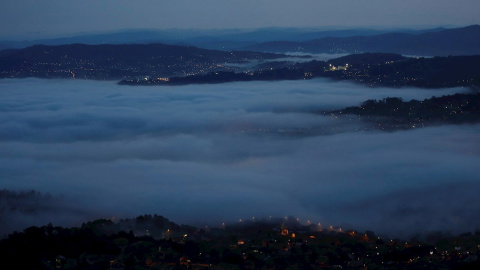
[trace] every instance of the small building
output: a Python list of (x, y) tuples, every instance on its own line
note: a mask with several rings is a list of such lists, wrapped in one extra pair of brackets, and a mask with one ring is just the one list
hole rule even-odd
[(347, 64), (349, 63), (345, 64), (345, 66), (335, 66), (331, 64), (329, 64), (329, 71), (345, 70), (347, 70), (350, 66)]

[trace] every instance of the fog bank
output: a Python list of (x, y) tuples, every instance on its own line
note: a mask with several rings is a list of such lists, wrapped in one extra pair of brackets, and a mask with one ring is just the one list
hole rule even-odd
[[(15, 214), (25, 217), (15, 226), (41, 225), (50, 222), (60, 225), (77, 225), (89, 219), (112, 217), (132, 217), (145, 213), (162, 215), (177, 223), (216, 224), (254, 216), (296, 216), (329, 225), (343, 224), (358, 229), (370, 229), (380, 233), (403, 234), (438, 230), (461, 232), (480, 228), (480, 201), (474, 191), (480, 189), (480, 125), (442, 126), (395, 132), (361, 132), (363, 123), (353, 119), (337, 119), (309, 113), (314, 110), (336, 109), (356, 105), (366, 100), (396, 96), (408, 100), (469, 91), (461, 88), (440, 90), (369, 88), (349, 83), (323, 80), (237, 83), (167, 87), (140, 87), (120, 86), (112, 82), (24, 79), (0, 81), (0, 188), (11, 190), (32, 190), (62, 196), (62, 203), (51, 202), (58, 207), (44, 208), (45, 215)], [(10, 212), (4, 210), (2, 222), (8, 223)]]

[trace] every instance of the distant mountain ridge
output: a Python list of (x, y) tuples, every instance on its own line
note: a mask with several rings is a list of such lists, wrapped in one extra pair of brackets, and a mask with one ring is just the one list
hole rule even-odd
[(180, 30), (176, 29), (164, 30), (141, 29), (135, 30), (125, 30), (108, 33), (86, 34), (65, 37), (16, 41), (0, 40), (0, 50), (3, 49), (25, 48), (34, 45), (62, 45), (79, 43), (92, 45), (107, 44), (135, 44), (164, 43), (174, 45), (189, 45), (207, 49), (226, 50), (237, 50), (242, 47), (259, 43), (279, 40), (301, 42), (328, 37), (370, 36), (388, 33), (393, 31), (404, 33), (415, 33), (436, 32), (444, 29), (440, 28), (421, 30), (404, 29), (388, 30), (379, 30), (358, 28), (354, 29), (340, 30), (329, 30), (294, 28), (261, 28), (259, 29), (194, 30)]
[(269, 52), (293, 52), (316, 53), (358, 53), (362, 52), (385, 53), (397, 53), (407, 55), (436, 56), (461, 55), (475, 55), (480, 54), (480, 25), (467, 26), (467, 27), (442, 30), (417, 34), (405, 33), (388, 33), (379, 35), (369, 36), (339, 37), (327, 37), (304, 42), (279, 41), (256, 44), (244, 47), (245, 50)]

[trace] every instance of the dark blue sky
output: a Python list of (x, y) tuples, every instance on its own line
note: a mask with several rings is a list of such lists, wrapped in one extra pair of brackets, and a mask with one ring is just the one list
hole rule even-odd
[(111, 31), (122, 29), (149, 28), (154, 29), (180, 28), (185, 29), (240, 28), (283, 27), (314, 27), (325, 28), (338, 27), (342, 28), (357, 27), (424, 27), (447, 26), (464, 26), (479, 23), (480, 1), (476, 0), (353, 0), (242, 0), (145, 0), (141, 1), (121, 0), (85, 0), (79, 1), (51, 0), (2, 0), (0, 4), (0, 39), (11, 38), (36, 38), (71, 35), (81, 33)]

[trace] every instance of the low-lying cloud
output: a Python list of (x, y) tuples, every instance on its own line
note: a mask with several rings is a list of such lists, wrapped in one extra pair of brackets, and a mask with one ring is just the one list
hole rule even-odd
[(381, 233), (402, 234), (440, 230), (458, 232), (479, 229), (478, 198), (472, 190), (479, 190), (480, 156), (480, 125), (442, 126), (395, 132), (359, 132), (364, 124), (357, 119), (337, 119), (308, 112), (357, 105), (367, 99), (395, 96), (408, 100), (468, 91), (462, 88), (442, 90), (370, 88), (348, 83), (322, 80), (236, 83), (171, 87), (139, 87), (119, 86), (111, 82), (24, 79), (0, 81), (0, 178), (3, 188), (10, 190), (33, 190), (64, 196), (62, 209), (49, 211), (48, 220), (31, 218), (15, 226), (41, 225), (47, 222), (62, 225), (78, 225), (79, 220), (106, 217), (131, 217), (146, 213), (163, 215), (178, 223), (215, 224), (253, 216), (279, 216), (292, 215), (331, 225), (342, 224), (359, 229), (371, 229)]

